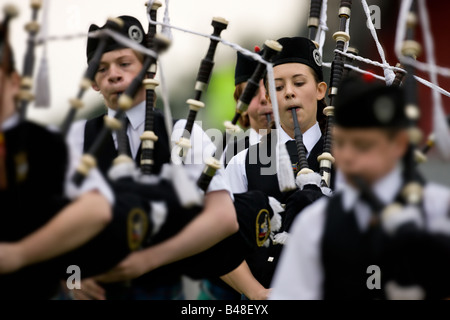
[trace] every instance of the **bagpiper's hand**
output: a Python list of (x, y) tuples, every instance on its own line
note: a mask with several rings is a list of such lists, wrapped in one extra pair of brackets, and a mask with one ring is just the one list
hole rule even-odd
[(80, 289), (71, 289), (70, 292), (74, 300), (106, 300), (105, 291), (93, 278), (82, 279)]
[(24, 262), (23, 255), (18, 244), (14, 243), (0, 243), (0, 274), (12, 273), (23, 267)]
[(397, 203), (394, 203), (387, 207), (382, 213), (382, 225), (384, 229), (388, 234), (393, 235), (403, 226), (410, 225), (420, 229), (423, 223), (421, 213), (419, 208), (415, 206), (403, 206)]
[(115, 267), (109, 271), (105, 273), (95, 277), (95, 280), (106, 283), (124, 281), (133, 279), (138, 277), (149, 271), (145, 264), (146, 260), (143, 251), (138, 251), (130, 254)]

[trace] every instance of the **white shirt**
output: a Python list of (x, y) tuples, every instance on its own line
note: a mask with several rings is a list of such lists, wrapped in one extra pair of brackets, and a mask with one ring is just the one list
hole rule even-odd
[(19, 124), (20, 118), (19, 114), (17, 113), (15, 113), (11, 115), (11, 116), (4, 120), (1, 126), (2, 131), (4, 131), (12, 129), (14, 127)]
[[(273, 300), (317, 300), (323, 298), (323, 288), (324, 274), (321, 256), (321, 243), (325, 220), (326, 209), (328, 198), (323, 197), (303, 210), (293, 222), (290, 239), (283, 250), (272, 281), (272, 291), (269, 298)], [(450, 189), (436, 184), (428, 183), (424, 190), (424, 205), (429, 231), (437, 230), (442, 219), (446, 219), (450, 204)], [(362, 230), (367, 229), (370, 219), (370, 211), (366, 204), (358, 200), (359, 192), (347, 184), (342, 182), (341, 186), (344, 210), (354, 209), (358, 226)], [(397, 168), (374, 185), (373, 191), (384, 204), (391, 203), (401, 186), (401, 175), (400, 168)]]
[[(145, 101), (131, 108), (125, 112), (126, 116), (129, 120), (129, 124), (127, 130), (127, 134), (129, 138), (130, 148), (133, 159), (135, 159), (141, 143), (140, 137), (144, 131), (145, 121), (145, 117), (141, 115), (145, 115)], [(116, 131), (112, 131), (112, 135), (114, 143), (116, 149), (118, 148), (117, 137)], [(108, 108), (107, 113), (109, 117), (115, 117), (116, 111)]]
[[(225, 175), (227, 179), (233, 193), (242, 193), (248, 191), (248, 180), (246, 175), (245, 162), (248, 153), (248, 149), (245, 149), (232, 158), (229, 163), (225, 170)], [(318, 123), (316, 122), (314, 126), (307, 130), (303, 135), (303, 142), (305, 147), (307, 151), (307, 158), (314, 147), (321, 137), (321, 133), (320, 128)], [(284, 144), (290, 140), (293, 140), (282, 128), (278, 138), (280, 143)]]
[(249, 144), (250, 146), (259, 143), (262, 136), (256, 130), (252, 128), (251, 128), (247, 131), (249, 131)]
[[(201, 174), (205, 166), (205, 159), (212, 155), (215, 151), (215, 147), (208, 135), (196, 124), (194, 124), (191, 136), (191, 140), (192, 148), (187, 152), (185, 163), (185, 168), (190, 178), (196, 181)], [(145, 101), (126, 111), (130, 124), (127, 129), (127, 133), (129, 137), (131, 151), (134, 159), (136, 156), (141, 142), (140, 137), (143, 133), (145, 128)], [(71, 151), (70, 155), (71, 171), (74, 172), (83, 153), (84, 135), (86, 120), (80, 120), (72, 124), (67, 139)], [(223, 175), (223, 169), (218, 169), (209, 186), (207, 192), (221, 190), (225, 190), (229, 192), (231, 197), (231, 191)], [(83, 184), (83, 188), (91, 188), (97, 184), (102, 193), (107, 193), (105, 186), (106, 182), (98, 180), (98, 175), (102, 176), (99, 169), (95, 168), (90, 172), (91, 179), (86, 179)], [(171, 140), (174, 143), (178, 141), (182, 134), (187, 120), (179, 120), (174, 124)], [(116, 149), (117, 147), (117, 136), (115, 132), (111, 132)], [(108, 108), (108, 116), (115, 116), (116, 112)], [(115, 200), (111, 191), (107, 199)]]

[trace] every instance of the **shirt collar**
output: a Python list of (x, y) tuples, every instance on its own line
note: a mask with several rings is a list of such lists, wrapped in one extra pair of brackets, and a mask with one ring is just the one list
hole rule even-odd
[[(396, 166), (394, 170), (393, 170), (385, 176), (376, 182), (372, 188), (372, 190), (381, 202), (386, 205), (392, 202), (396, 196), (401, 186), (402, 180), (400, 167)], [(345, 210), (349, 211), (353, 209), (359, 197), (359, 191), (347, 183), (342, 183), (343, 199), (343, 205)]]
[(20, 121), (20, 117), (18, 113), (16, 112), (14, 112), (11, 116), (6, 119), (1, 125), (2, 131), (6, 131), (18, 125)]
[[(128, 118), (131, 125), (134, 130), (138, 127), (143, 123), (145, 119), (141, 114), (145, 114), (145, 109), (146, 105), (145, 100), (140, 103), (126, 111), (126, 115)], [(108, 108), (108, 116), (113, 117), (116, 115), (116, 110), (115, 110)]]
[[(308, 153), (309, 153), (319, 140), (322, 134), (319, 125), (317, 121), (313, 126), (306, 131), (302, 136), (303, 143)], [(284, 144), (288, 141), (293, 140), (284, 130), (284, 129), (280, 127), (281, 129), (279, 141)]]
[(249, 133), (249, 145), (253, 145), (259, 143), (262, 136), (255, 130), (252, 128), (250, 128)]

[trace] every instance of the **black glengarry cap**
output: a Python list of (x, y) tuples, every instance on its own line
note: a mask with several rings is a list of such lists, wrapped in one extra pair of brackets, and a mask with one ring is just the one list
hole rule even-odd
[(402, 88), (395, 86), (387, 86), (383, 83), (374, 81), (368, 82), (356, 76), (352, 76), (344, 79), (339, 86), (334, 113), (335, 125), (346, 128), (406, 128), (408, 123), (407, 117), (405, 113), (405, 108), (404, 93)]
[(277, 40), (283, 48), (281, 52), (275, 56), (272, 62), (274, 66), (275, 66), (287, 63), (299, 63), (304, 64), (312, 68), (316, 73), (320, 81), (323, 81), (322, 60), (321, 54), (312, 41), (306, 38), (302, 37), (284, 37)]
[[(124, 24), (120, 31), (121, 34), (138, 43), (138, 44), (145, 45), (146, 35), (144, 30), (140, 22), (136, 18), (129, 16), (124, 15), (119, 17), (124, 23)], [(88, 37), (86, 53), (88, 63), (92, 58), (99, 43), (99, 38), (92, 38)], [(126, 48), (126, 46), (111, 39), (108, 43), (106, 48), (104, 52), (107, 52), (119, 49)], [(89, 28), (89, 33), (98, 30), (105, 28), (106, 24), (100, 27), (92, 23)]]

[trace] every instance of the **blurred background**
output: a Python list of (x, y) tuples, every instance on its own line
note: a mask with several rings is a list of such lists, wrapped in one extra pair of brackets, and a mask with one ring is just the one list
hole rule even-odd
[[(145, 0), (134, 1), (80, 0), (43, 0), (43, 8), (37, 13), (41, 29), (38, 39), (47, 36), (51, 39), (36, 48), (34, 77), (36, 78), (42, 65), (42, 60), (45, 56), (48, 64), (50, 95), (50, 104), (45, 107), (30, 104), (27, 117), (39, 123), (58, 125), (62, 122), (69, 108), (69, 99), (77, 95), (79, 83), (86, 68), (86, 48), (87, 34), (90, 24), (103, 25), (108, 17), (131, 15), (139, 19), (146, 31), (148, 27)], [(211, 23), (213, 17), (222, 17), (229, 21), (228, 28), (221, 33), (222, 38), (250, 50), (256, 45), (261, 46), (266, 39), (276, 39), (286, 36), (308, 36), (307, 23), (310, 0), (284, 0), (275, 2), (266, 0), (170, 0), (166, 8), (166, 2), (162, 0), (163, 5), (158, 11), (158, 21), (162, 21), (165, 9), (169, 11), (170, 23), (178, 27), (210, 35), (213, 30)], [(188, 115), (187, 99), (193, 98), (196, 75), (201, 59), (205, 56), (210, 39), (172, 29), (172, 44), (168, 51), (161, 56), (173, 117), (184, 118)], [(206, 106), (197, 117), (205, 131), (210, 128), (223, 129), (223, 121), (233, 118), (235, 107), (233, 97), (236, 54), (232, 48), (219, 43), (215, 57), (215, 65), (208, 91), (202, 98)], [(385, 50), (387, 60), (392, 66), (398, 62), (394, 52), (394, 41), (400, 1), (368, 0), (378, 37)], [(376, 47), (366, 23), (366, 18), (360, 1), (353, 1), (350, 29), (350, 46), (356, 48), (361, 56), (380, 61)], [(450, 2), (427, 1), (434, 38), (438, 65), (449, 67), (450, 61), (446, 55), (450, 46), (444, 31), (447, 26), (446, 13), (450, 7)], [(9, 2), (19, 8), (19, 16), (11, 22), (10, 36), (16, 59), (17, 69), (22, 70), (28, 35), (23, 27), (31, 20), (30, 0), (1, 0), (2, 7)], [(323, 50), (323, 62), (332, 62), (335, 45), (331, 35), (339, 29), (338, 11), (339, 1), (328, 1), (327, 20), (328, 30)], [(449, 167), (434, 148), (429, 154), (429, 161), (422, 166), (430, 178), (450, 185)], [(421, 113), (420, 125), (425, 138), (432, 132), (430, 88), (418, 84)], [(102, 98), (92, 89), (83, 96), (85, 107), (78, 112), (77, 118), (87, 118), (104, 111)], [(356, 62), (355, 65), (382, 75), (382, 69)], [(440, 87), (450, 90), (450, 82), (448, 78), (439, 77)], [(450, 98), (442, 96), (446, 113), (450, 114)], [(328, 84), (330, 70), (324, 67), (324, 75)], [(423, 42), (422, 35), (418, 27), (418, 41)], [(425, 61), (426, 57), (424, 52), (418, 60)], [(419, 73), (422, 78), (429, 79), (428, 75)], [(158, 99), (157, 106), (162, 109), (162, 102)]]

